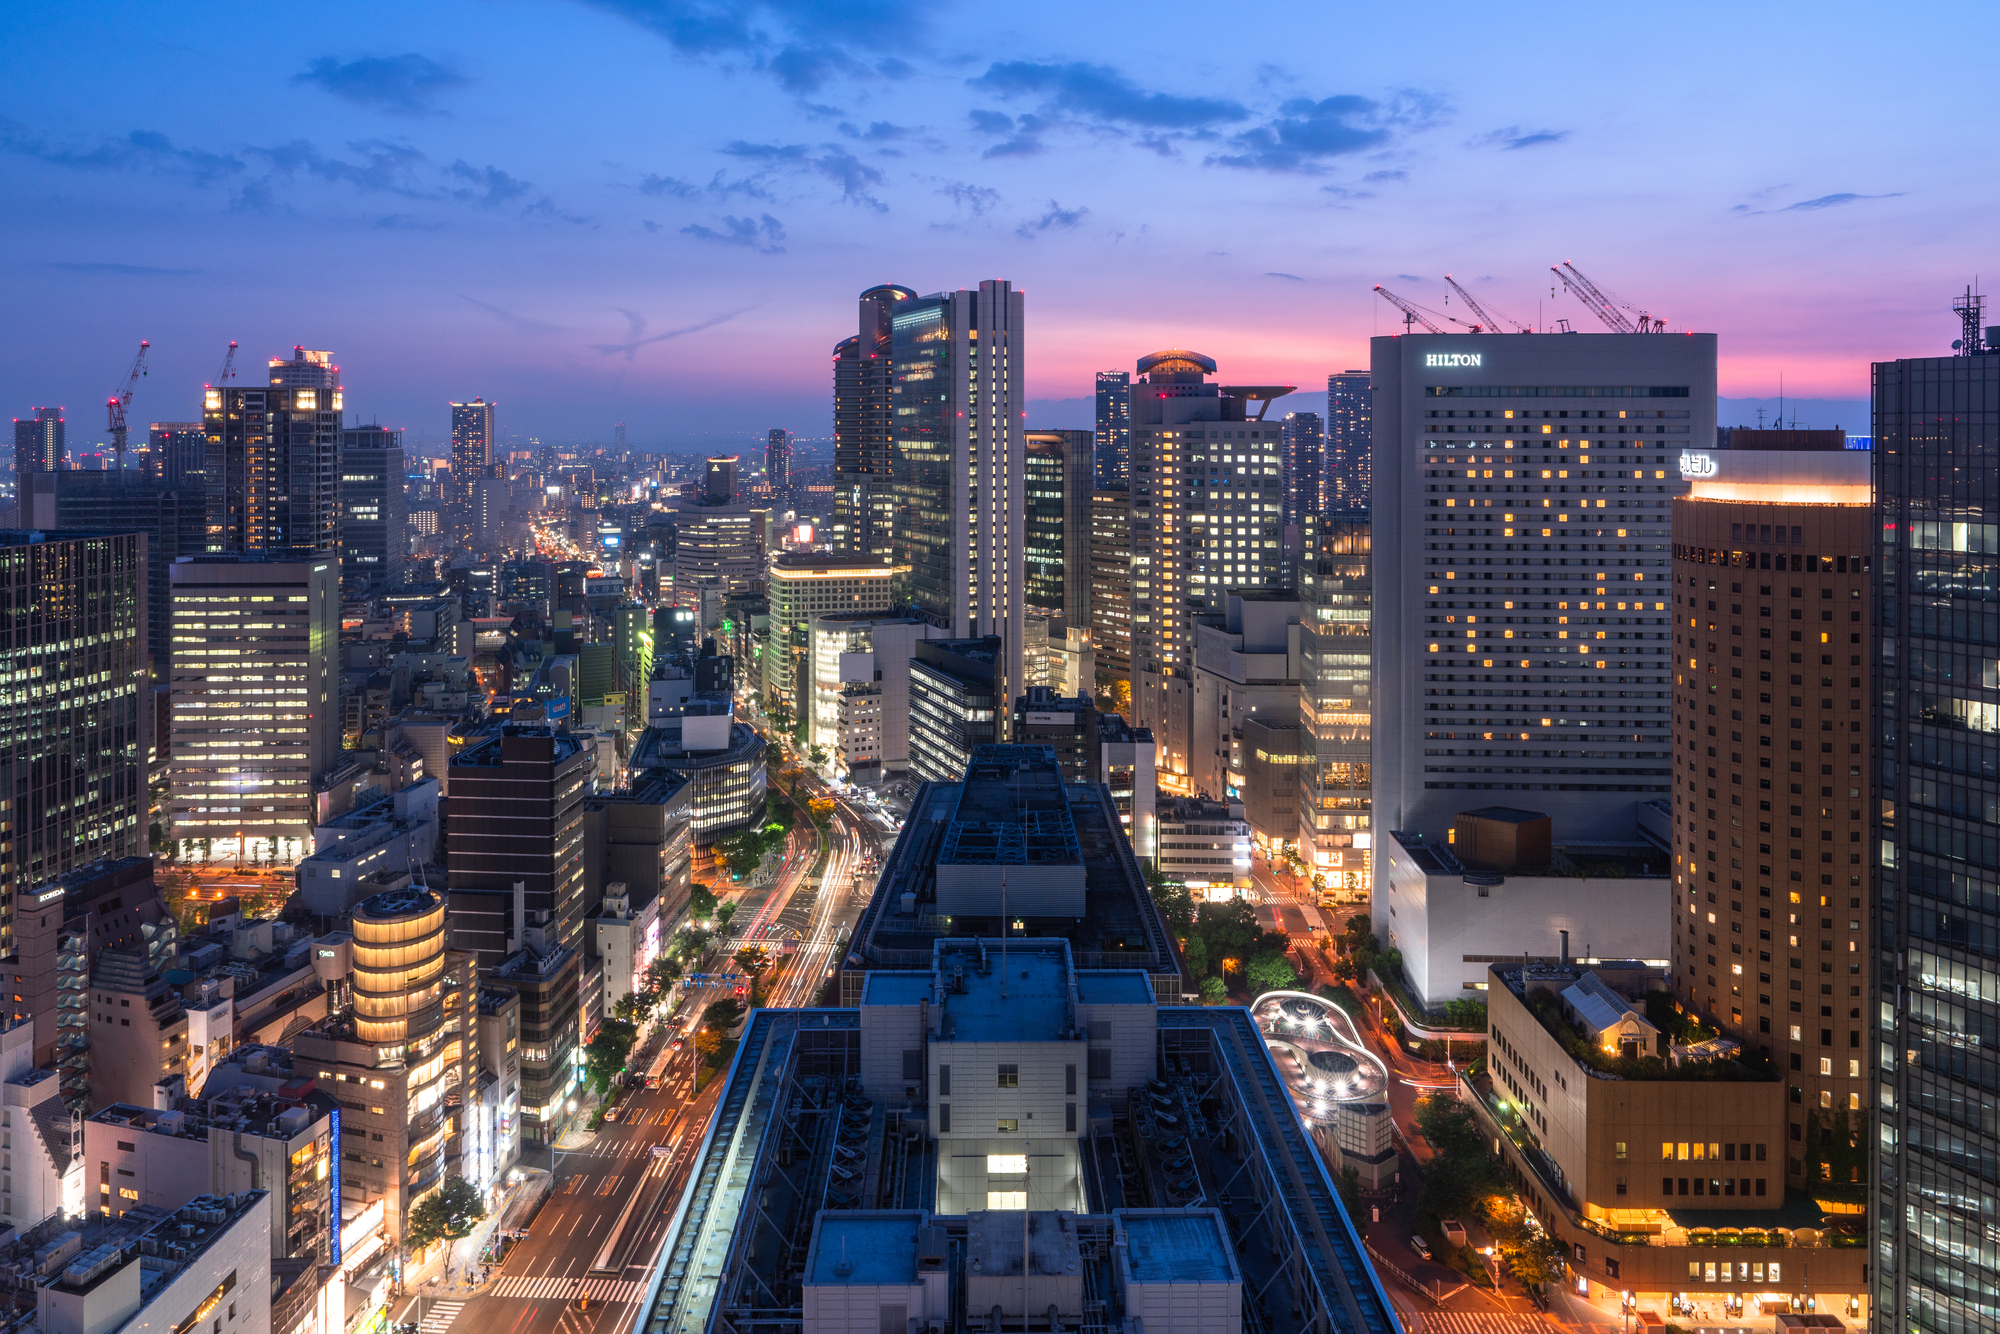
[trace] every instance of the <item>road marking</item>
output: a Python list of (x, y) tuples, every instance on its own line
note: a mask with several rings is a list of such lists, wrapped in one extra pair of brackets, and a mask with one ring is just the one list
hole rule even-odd
[(607, 1176), (601, 1185), (594, 1193), (600, 1197), (611, 1193), (618, 1187), (620, 1178), (613, 1176)]
[[(581, 1296), (596, 1302), (631, 1304), (637, 1300), (642, 1284), (636, 1280), (605, 1278), (578, 1279), (548, 1276), (536, 1278), (504, 1276), (495, 1284), (494, 1295), (501, 1298), (572, 1301)], [(453, 1316), (462, 1304), (449, 1304)], [(433, 1334), (427, 1320), (424, 1334)]]
[(448, 1329), (466, 1304), (462, 1301), (439, 1301), (432, 1304), (419, 1326), (420, 1334), (441, 1334)]

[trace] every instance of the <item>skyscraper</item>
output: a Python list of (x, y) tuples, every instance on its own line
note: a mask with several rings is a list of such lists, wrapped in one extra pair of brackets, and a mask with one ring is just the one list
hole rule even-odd
[(1092, 495), (1090, 526), (1090, 624), (1098, 691), (1111, 694), (1117, 712), (1129, 709), (1131, 700), (1132, 584), (1131, 508), (1127, 490), (1094, 490)]
[(1864, 1178), (1876, 1184), (1875, 1324), (1881, 1330), (1988, 1329), (2000, 1295), (2000, 1261), (1985, 1240), (1997, 1210), (1991, 1165), (2000, 1155), (1989, 1034), (2000, 1031), (2000, 941), (1986, 923), (2000, 897), (2000, 796), (2000, 711), (1994, 569), (2000, 546), (2000, 328), (1977, 338), (1977, 305), (1966, 303), (1972, 316), (1961, 355), (1884, 361), (1873, 366), (1873, 474), (1879, 543), (1872, 554), (1875, 642), (1866, 656), (1880, 674), (1873, 689), (1877, 756), (1869, 808), (1875, 829), (1864, 850), (1878, 889), (1873, 918), (1878, 952), (1860, 956), (1875, 1040), (1832, 1054), (1876, 1075), (1854, 1081), (1864, 1109), (1875, 1091), (1874, 1160)]
[(868, 289), (859, 296), (859, 334), (841, 341), (834, 350), (834, 422), (835, 434), (833, 546), (843, 554), (886, 556), (891, 553), (895, 514), (893, 473), (894, 403), (892, 311), (898, 302), (915, 298), (913, 289), (887, 283)]
[[(0, 826), (0, 884), (10, 905), (29, 903), (28, 890), (90, 862), (144, 853), (146, 715), (145, 539), (138, 533), (0, 532), (0, 593), (4, 593), (0, 664), (10, 685), (0, 693), (0, 774), (9, 800), (6, 822)], [(0, 955), (11, 954), (14, 908), (0, 908)]]
[(154, 476), (168, 486), (201, 488), (206, 449), (206, 433), (202, 421), (186, 422), (152, 422), (149, 428), (149, 448), (154, 460)]
[(1302, 549), (1299, 578), (1301, 699), (1299, 713), (1305, 751), (1300, 771), (1298, 851), (1322, 889), (1323, 902), (1363, 902), (1370, 896), (1373, 833), (1370, 806), (1372, 616), (1371, 529), (1366, 514), (1353, 511), (1303, 515), (1301, 523)]
[(471, 402), (451, 404), (451, 442), (449, 511), (453, 516), (453, 533), (462, 542), (476, 541), (479, 535), (476, 525), (475, 501), (477, 481), (494, 476), (494, 452), (496, 445), (496, 404), (475, 397)]
[(30, 419), (14, 419), (15, 442), (14, 471), (17, 477), (30, 472), (54, 472), (66, 467), (65, 421), (62, 408), (38, 407)]
[(1324, 512), (1328, 506), (1324, 487), (1325, 473), (1323, 462), (1324, 430), (1320, 415), (1308, 412), (1292, 412), (1285, 415), (1282, 426), (1283, 524), (1288, 527), (1299, 525), (1304, 515)]
[(204, 426), (207, 442), (202, 481), (206, 495), (208, 549), (214, 553), (333, 552), (338, 548), (338, 459), (342, 401), (339, 370), (326, 352), (295, 347), (292, 360), (271, 359), (268, 386), (210, 386), (204, 394)]
[(1128, 488), (1130, 475), (1131, 416), (1130, 411), (1130, 373), (1122, 371), (1099, 371), (1095, 378), (1095, 454), (1096, 488), (1105, 490)]
[(341, 573), (343, 585), (358, 590), (399, 583), (407, 553), (404, 467), (401, 431), (370, 424), (341, 431), (340, 464), (341, 524)]
[(172, 590), (172, 837), (205, 840), (214, 854), (233, 847), (287, 861), (312, 851), (317, 817), (312, 780), (332, 764), (341, 748), (337, 663), (339, 628), (338, 565), (333, 555), (291, 560), (250, 552), (182, 558), (169, 568)]
[(1852, 1139), (1865, 1144), (1872, 1081), (1864, 1077), (1870, 924), (1864, 911), (1869, 755), (1870, 560), (1874, 523), (1868, 454), (1845, 451), (1836, 431), (1821, 450), (1759, 449), (1755, 436), (1805, 433), (1736, 431), (1730, 449), (1688, 451), (1678, 463), (1693, 493), (1674, 502), (1671, 606), (1675, 616), (1671, 818), (1676, 902), (1672, 953), (1675, 991), (1726, 1036), (1772, 1059), (1789, 1088), (1786, 1184), (1803, 1192), (1830, 1180), (1857, 1187), (1862, 1156), (1845, 1152)]
[(765, 455), (765, 470), (767, 483), (775, 489), (784, 489), (790, 485), (790, 469), (792, 453), (792, 433), (782, 428), (773, 428), (768, 431)]
[(1283, 587), (1289, 574), (1281, 552), (1281, 447), (1279, 423), (1262, 420), (1269, 401), (1291, 391), (1289, 386), (1220, 386), (1206, 382), (1217, 366), (1211, 358), (1185, 349), (1167, 349), (1139, 358), (1136, 371), (1145, 379), (1131, 388), (1132, 623), (1133, 723), (1151, 730), (1159, 749), (1158, 774), (1184, 780), (1189, 773), (1194, 617), (1224, 612), (1227, 591)]
[(1471, 802), (1508, 804), (1549, 814), (1560, 842), (1632, 840), (1635, 804), (1667, 796), (1674, 770), (1668, 742), (1673, 628), (1669, 589), (1670, 499), (1685, 492), (1676, 461), (1689, 444), (1714, 442), (1715, 336), (1569, 335), (1410, 335), (1374, 339), (1373, 526), (1374, 715), (1396, 721), (1374, 746), (1372, 819), (1379, 830), (1436, 830)]
[(1024, 610), (1021, 587), (1023, 439), (1024, 298), (1005, 280), (987, 280), (976, 290), (961, 289), (902, 301), (894, 306), (892, 359), (895, 400), (895, 564), (908, 570), (899, 593), (931, 623), (962, 638), (996, 635), (1002, 644), (996, 670), (996, 697), (1009, 701), (1022, 685)]
[(712, 505), (729, 505), (736, 502), (740, 456), (730, 455), (726, 456), (711, 456), (706, 461), (703, 490), (704, 503)]
[(1090, 623), (1090, 579), (1089, 562), (1093, 459), (1093, 433), (1079, 430), (1031, 430), (1026, 432), (1023, 536), (1024, 597), (1029, 611), (1063, 617), (1070, 625), (1087, 629)]
[(1371, 493), (1372, 398), (1369, 371), (1351, 370), (1329, 375), (1321, 492), (1324, 506), (1330, 510), (1368, 509)]

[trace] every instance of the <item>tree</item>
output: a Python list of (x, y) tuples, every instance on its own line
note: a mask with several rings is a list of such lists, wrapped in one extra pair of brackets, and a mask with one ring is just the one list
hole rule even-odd
[(1169, 932), (1177, 936), (1183, 935), (1193, 928), (1196, 915), (1191, 893), (1182, 883), (1164, 883), (1157, 874), (1149, 869), (1147, 876), (1154, 901)]
[(486, 1216), (486, 1210), (476, 1190), (460, 1176), (452, 1176), (442, 1189), (424, 1198), (411, 1211), (404, 1241), (411, 1249), (420, 1252), (436, 1241), (460, 1239), (470, 1235), (475, 1225)]
[(731, 902), (721, 905), (715, 915), (716, 929), (719, 931), (725, 929), (735, 914), (737, 903)]
[(603, 1021), (597, 1034), (586, 1048), (586, 1071), (588, 1079), (602, 1092), (607, 1091), (623, 1072), (637, 1033), (636, 1024), (612, 1017)]
[(1213, 976), (1202, 979), (1200, 986), (1200, 995), (1204, 1004), (1221, 1004), (1226, 998), (1228, 988), (1222, 978)]
[(654, 1003), (647, 993), (634, 991), (619, 997), (613, 1007), (613, 1015), (618, 1020), (635, 1024), (649, 1014)]
[(747, 1008), (739, 1001), (731, 997), (710, 1003), (704, 1008), (701, 1019), (703, 1026), (722, 1031), (732, 1028), (743, 1018)]
[(1337, 1184), (1338, 1194), (1350, 1218), (1358, 1227), (1362, 1222), (1363, 1204), (1358, 1169), (1350, 1164), (1342, 1167)]
[(762, 973), (768, 968), (771, 962), (770, 956), (762, 945), (746, 945), (735, 952), (734, 960), (739, 970), (750, 978), (752, 996), (756, 994), (757, 986)]
[(1291, 989), (1298, 980), (1297, 973), (1283, 953), (1275, 950), (1267, 950), (1254, 955), (1245, 966), (1245, 977), (1254, 995), (1269, 991)]
[(823, 746), (814, 743), (809, 750), (809, 759), (814, 766), (824, 766), (828, 760), (828, 754)]
[(1206, 976), (1210, 970), (1211, 962), (1209, 958), (1206, 943), (1200, 936), (1191, 936), (1186, 941), (1182, 953), (1188, 969), (1197, 978)]
[(695, 1049), (704, 1064), (713, 1063), (720, 1054), (724, 1039), (723, 1033), (712, 1027), (704, 1026), (697, 1031), (694, 1041)]
[(712, 916), (717, 906), (717, 897), (713, 892), (698, 884), (691, 886), (689, 896), (689, 917), (706, 920)]

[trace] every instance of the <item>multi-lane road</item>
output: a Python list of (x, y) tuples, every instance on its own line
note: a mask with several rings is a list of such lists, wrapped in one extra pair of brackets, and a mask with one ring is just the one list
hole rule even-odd
[[(692, 1042), (667, 1053), (657, 1090), (632, 1089), (586, 1147), (553, 1154), (551, 1193), (525, 1238), (514, 1246), (492, 1280), (476, 1296), (425, 1293), (421, 1313), (421, 1334), (610, 1334), (629, 1325), (721, 1087), (720, 1077), (694, 1093), (695, 1054)], [(820, 867), (821, 836), (803, 821), (788, 840), (780, 873), (770, 884), (746, 890), (731, 920), (733, 940), (718, 944), (713, 971), (734, 971), (730, 954), (743, 943), (779, 944), (797, 934), (796, 949), (779, 960), (765, 1004), (783, 1007), (815, 1004), (871, 889), (882, 840), (879, 826), (837, 796), (824, 868)], [(693, 988), (674, 1023), (684, 1025), (708, 1004), (731, 995), (730, 985)], [(398, 1305), (396, 1320), (418, 1321), (417, 1303), (412, 1298)]]

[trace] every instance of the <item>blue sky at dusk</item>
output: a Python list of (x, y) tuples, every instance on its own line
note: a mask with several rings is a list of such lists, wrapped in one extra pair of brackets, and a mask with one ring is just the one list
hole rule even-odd
[(829, 430), (830, 349), (853, 329), (855, 294), (889, 280), (927, 291), (1006, 276), (1028, 293), (1030, 393), (1046, 426), (1078, 424), (1093, 372), (1172, 344), (1214, 355), (1228, 380), (1319, 386), (1329, 370), (1366, 365), (1368, 336), (1399, 328), (1373, 283), (1443, 310), (1446, 271), (1514, 320), (1596, 326), (1547, 272), (1564, 258), (1668, 323), (1720, 334), (1724, 395), (1822, 399), (1855, 430), (1870, 359), (1944, 352), (1955, 333), (1949, 298), (1990, 262), (1995, 188), (1981, 101), (1938, 72), (1952, 52), (1996, 49), (1993, 7), (1924, 5), (1896, 17), (1862, 5), (1120, 5), (668, 0), (459, 0), (289, 8), (184, 3), (9, 6), (0, 24), (0, 159), (8, 186), (0, 258), (10, 315), (0, 328), (0, 390), (7, 416), (50, 402), (68, 405), (73, 443), (101, 430), (101, 406), (142, 336), (155, 344), (135, 419), (192, 417), (232, 337), (253, 369), (296, 343), (335, 350), (356, 416), (442, 437), (450, 398), (497, 398), (505, 433), (606, 442), (619, 419), (638, 448), (712, 444), (778, 424), (815, 436)]

